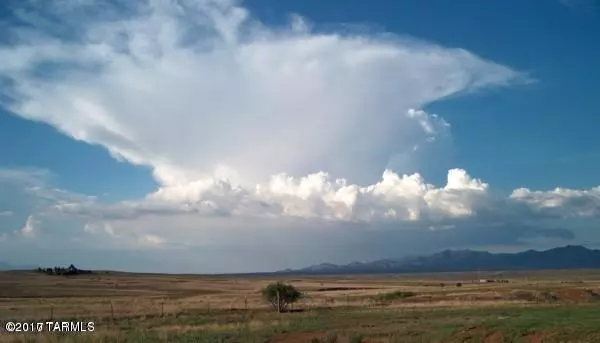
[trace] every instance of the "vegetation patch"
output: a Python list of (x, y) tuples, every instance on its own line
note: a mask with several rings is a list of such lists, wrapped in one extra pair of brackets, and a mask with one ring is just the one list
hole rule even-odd
[(84, 270), (76, 268), (72, 263), (69, 267), (62, 267), (56, 266), (52, 268), (43, 268), (39, 267), (36, 272), (43, 273), (44, 273), (48, 275), (62, 275), (66, 276), (71, 275), (90, 274), (93, 272), (89, 270)]
[(324, 288), (320, 288), (315, 291), (319, 292), (336, 291), (348, 291), (367, 290), (373, 289), (375, 288), (361, 287), (326, 287)]
[(416, 296), (417, 294), (413, 292), (409, 291), (395, 291), (393, 292), (383, 293), (373, 296), (372, 299), (378, 302), (391, 302), (395, 300), (399, 300), (408, 298)]
[[(567, 274), (540, 274), (533, 283), (531, 274), (522, 277), (512, 276), (510, 285), (495, 285), (464, 282), (460, 288), (454, 287), (456, 280), (469, 280), (469, 274), (452, 274), (405, 276), (393, 280), (383, 276), (363, 276), (352, 279), (348, 277), (323, 279), (322, 288), (371, 288), (375, 290), (333, 296), (316, 290), (315, 283), (322, 281), (315, 277), (294, 279), (293, 285), (282, 283), (272, 277), (236, 278), (175, 275), (109, 273), (95, 272), (89, 277), (49, 277), (41, 272), (0, 272), (0, 320), (31, 322), (52, 320), (63, 321), (94, 320), (97, 330), (92, 334), (70, 335), (13, 335), (0, 337), (0, 342), (193, 342), (206, 343), (343, 342), (472, 342), (600, 342), (598, 327), (600, 308), (595, 300), (600, 286), (600, 275), (577, 273), (572, 278), (585, 280), (585, 287), (560, 282)], [(273, 298), (277, 304), (277, 292), (290, 306), (280, 306), (281, 312), (273, 311)], [(438, 284), (442, 281), (451, 287), (425, 287), (424, 284)], [(305, 290), (299, 297), (299, 289)]]

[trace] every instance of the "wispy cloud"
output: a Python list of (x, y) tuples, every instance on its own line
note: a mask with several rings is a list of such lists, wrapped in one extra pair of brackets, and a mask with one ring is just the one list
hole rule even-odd
[(42, 185), (51, 180), (53, 175), (49, 170), (45, 169), (27, 167), (15, 168), (6, 168), (0, 167), (0, 183), (9, 184), (14, 183), (23, 184), (32, 187)]
[(569, 8), (577, 10), (594, 11), (600, 9), (600, 1), (596, 0), (559, 0), (560, 3)]

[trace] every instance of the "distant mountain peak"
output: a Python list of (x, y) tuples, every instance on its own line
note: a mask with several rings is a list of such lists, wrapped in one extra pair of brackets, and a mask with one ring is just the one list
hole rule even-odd
[(490, 270), (560, 269), (581, 268), (600, 268), (600, 251), (589, 249), (583, 246), (575, 245), (567, 245), (543, 251), (531, 250), (515, 253), (492, 253), (485, 251), (479, 251), (467, 249), (461, 250), (452, 250), (448, 249), (429, 255), (414, 256), (397, 259), (383, 259), (370, 262), (354, 262), (344, 265), (337, 265), (329, 263), (324, 263), (293, 271), (289, 273), (336, 274), (369, 273), (431, 272), (459, 271)]

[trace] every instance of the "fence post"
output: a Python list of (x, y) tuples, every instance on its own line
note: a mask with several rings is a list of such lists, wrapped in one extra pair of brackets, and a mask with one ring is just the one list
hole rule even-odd
[(276, 294), (277, 296), (277, 309), (278, 313), (281, 313), (281, 307), (280, 298), (280, 294), (278, 290)]
[(165, 318), (163, 317), (165, 316), (164, 309), (164, 298), (161, 303), (161, 317)]
[(248, 308), (248, 303), (247, 296), (245, 296), (244, 299), (245, 310), (249, 309)]
[(114, 309), (112, 299), (110, 302), (111, 319), (112, 322), (114, 322)]

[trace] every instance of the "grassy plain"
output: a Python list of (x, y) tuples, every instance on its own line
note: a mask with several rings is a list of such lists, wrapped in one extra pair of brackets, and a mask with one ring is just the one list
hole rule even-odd
[[(217, 276), (138, 274), (107, 272), (65, 277), (29, 272), (0, 272), (0, 342), (292, 342), (596, 342), (600, 342), (600, 270), (579, 271), (532, 271), (497, 273), (455, 273), (343, 276)], [(95, 332), (75, 333), (5, 333), (3, 326), (6, 321), (36, 322), (49, 321), (94, 321)], [(276, 279), (293, 284), (306, 295), (289, 313), (275, 314), (260, 297), (260, 289)], [(509, 283), (480, 283), (478, 279), (507, 279)]]

